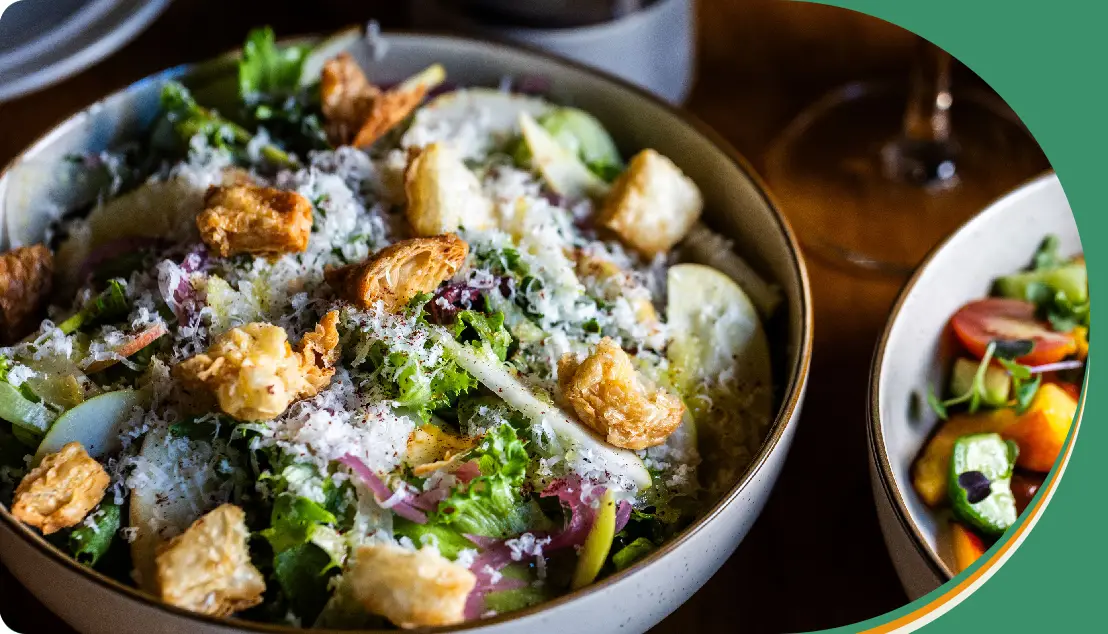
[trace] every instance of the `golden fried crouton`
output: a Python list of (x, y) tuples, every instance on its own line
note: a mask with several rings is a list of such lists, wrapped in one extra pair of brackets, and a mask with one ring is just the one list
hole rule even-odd
[(405, 463), (412, 467), (415, 474), (421, 476), (448, 465), (451, 458), (467, 451), (475, 445), (476, 439), (468, 437), (457, 436), (447, 432), (435, 425), (427, 424), (417, 428), (410, 434), (407, 442)]
[(439, 236), (409, 239), (395, 243), (379, 251), (364, 262), (326, 271), (325, 275), (328, 282), (344, 298), (367, 310), (378, 301), (382, 301), (386, 311), (394, 312), (404, 307), (415, 295), (433, 291), (444, 281), (454, 276), (463, 264), (468, 253), (468, 244), (455, 234), (445, 234)]
[(472, 230), (484, 230), (495, 226), (492, 201), (484, 195), (477, 177), (468, 169), (457, 152), (446, 144), (434, 143), (425, 147), (411, 160), (405, 173), (405, 191), (408, 204), (405, 214), (416, 236), (432, 236), (456, 231), (461, 227)]
[(406, 80), (397, 86), (377, 96), (368, 114), (351, 143), (355, 147), (365, 148), (371, 145), (399, 123), (408, 117), (423, 100), (429, 90), (442, 83), (445, 78), (445, 72), (442, 66), (435, 64)]
[(174, 367), (173, 374), (188, 387), (204, 388), (214, 393), (221, 410), (234, 418), (247, 421), (270, 420), (281, 414), (289, 405), (297, 400), (314, 396), (329, 384), (334, 372), (338, 334), (335, 328), (338, 313), (333, 311), (325, 316), (313, 332), (305, 335), (297, 351), (293, 351), (283, 328), (265, 323), (251, 323), (225, 332), (203, 353), (187, 359)]
[(218, 507), (196, 521), (183, 533), (161, 548), (155, 560), (158, 591), (165, 602), (204, 614), (219, 616), (227, 616), (261, 603), (265, 585), (263, 577), (251, 562), (247, 546), (248, 531), (243, 510), (229, 503)]
[(389, 543), (375, 543), (358, 548), (356, 561), (345, 577), (353, 595), (368, 612), (384, 616), (396, 625), (405, 628), (456, 624), (464, 621), (464, 610), (467, 597), (476, 584), (476, 577), (471, 571), (442, 557), (435, 549), (425, 548), (415, 552)]
[(625, 244), (645, 255), (651, 256), (668, 251), (683, 238), (702, 213), (703, 202), (700, 192), (695, 183), (681, 172), (669, 159), (650, 149), (641, 152), (633, 158), (624, 174), (620, 176), (605, 200), (598, 220), (599, 224), (615, 232)]
[(411, 114), (430, 90), (444, 80), (445, 72), (440, 65), (435, 64), (384, 93), (372, 85), (354, 59), (346, 52), (325, 63), (321, 77), (321, 102), (329, 138), (336, 145), (350, 144), (356, 147), (368, 147)]
[(109, 476), (101, 464), (89, 456), (82, 445), (76, 441), (67, 444), (58, 452), (46, 456), (38, 466), (25, 475), (15, 491), (11, 511), (12, 515), (26, 524), (40, 528), (45, 535), (79, 524), (93, 510), (103, 497), (110, 482)]
[(252, 185), (212, 186), (205, 195), (205, 209), (197, 216), (196, 223), (204, 242), (222, 257), (243, 253), (276, 255), (304, 251), (307, 246), (312, 225), (312, 207), (310, 202), (299, 193)]
[(338, 311), (329, 311), (319, 322), (313, 332), (304, 335), (298, 347), (306, 380), (317, 392), (328, 385), (335, 372), (334, 367), (338, 355), (339, 335), (336, 328), (339, 315)]
[(53, 272), (53, 254), (42, 244), (12, 249), (0, 256), (0, 344), (14, 342), (26, 335), (36, 325), (37, 317), (51, 289)]
[(344, 52), (325, 63), (322, 70), (320, 83), (321, 109), (326, 121), (326, 131), (331, 142), (336, 145), (349, 144), (370, 114), (375, 99), (381, 94), (380, 89), (370, 83), (352, 56)]
[(564, 400), (570, 404), (582, 422), (606, 438), (607, 442), (617, 447), (637, 450), (661, 444), (681, 423), (685, 408), (679, 398), (651, 385), (634, 369), (630, 357), (609, 338), (604, 338), (598, 345), (595, 351), (579, 364), (572, 354), (566, 354), (558, 362), (558, 379)]

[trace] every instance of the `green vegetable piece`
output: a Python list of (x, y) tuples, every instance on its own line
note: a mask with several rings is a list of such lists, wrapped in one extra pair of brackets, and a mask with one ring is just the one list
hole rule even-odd
[(1062, 262), (1060, 254), (1060, 239), (1055, 235), (1047, 235), (1041, 243), (1033, 257), (1032, 266), (1032, 270), (1039, 270), (1058, 266)]
[(512, 564), (500, 570), (504, 577), (524, 580), (529, 582), (522, 587), (510, 590), (491, 592), (485, 596), (485, 609), (501, 614), (515, 611), (545, 602), (553, 598), (545, 585), (537, 587), (531, 583), (532, 576), (527, 568), (518, 564)]
[(954, 513), (957, 518), (989, 536), (998, 536), (1015, 523), (1017, 516), (1015, 501), (1010, 485), (1011, 476), (1018, 453), (1018, 447), (995, 433), (963, 435), (954, 442), (948, 491)]
[(539, 123), (565, 148), (579, 157), (589, 169), (609, 182), (624, 169), (623, 161), (613, 140), (602, 124), (592, 115), (580, 109), (568, 107), (560, 107), (539, 119)]
[(440, 503), (429, 523), (450, 526), (459, 533), (501, 538), (517, 535), (530, 528), (535, 518), (534, 508), (524, 503), (521, 490), (525, 478), (529, 457), (514, 428), (506, 423), (488, 432), (468, 458), (477, 460), (482, 474), (463, 487), (455, 488), (448, 497)]
[(250, 103), (261, 93), (268, 96), (294, 94), (300, 86), (301, 70), (311, 47), (296, 45), (281, 47), (277, 46), (273, 29), (267, 26), (250, 31), (243, 48), (243, 54), (239, 64), (239, 85), (240, 95), (245, 102)]
[(656, 547), (652, 541), (645, 537), (639, 537), (612, 555), (612, 562), (616, 571), (621, 571), (629, 567), (653, 551)]
[(335, 516), (321, 505), (307, 498), (289, 493), (282, 493), (277, 498), (272, 511), (270, 527), (261, 531), (261, 535), (269, 542), (274, 552), (278, 553), (301, 546), (309, 542), (316, 526), (323, 524), (334, 524), (338, 521)]
[(81, 329), (95, 324), (114, 321), (125, 317), (130, 309), (123, 284), (118, 280), (110, 280), (107, 288), (86, 304), (76, 313), (59, 324), (58, 328), (65, 334), (71, 334)]
[(54, 419), (54, 415), (43, 405), (29, 400), (16, 388), (5, 382), (0, 382), (0, 419), (7, 420), (15, 426), (14, 433), (18, 430), (23, 430), (37, 436), (44, 434), (50, 426)]
[(442, 555), (451, 560), (455, 559), (462, 550), (469, 549), (477, 549), (476, 545), (457, 531), (450, 527), (437, 524), (419, 524), (396, 516), (393, 520), (393, 532), (396, 537), (407, 536), (415, 545), (434, 544)]
[(616, 512), (616, 504), (613, 491), (608, 488), (602, 497), (591, 529), (579, 554), (576, 568), (571, 583), (571, 589), (576, 590), (593, 583), (607, 559), (615, 534)]
[[(1059, 266), (1005, 276), (997, 279), (994, 288), (995, 293), (1005, 297), (1031, 301), (1040, 304), (1054, 300), (1054, 292), (1061, 292), (1068, 301), (1074, 304), (1081, 304), (1089, 300), (1087, 268), (1083, 263), (1071, 263)], [(1050, 292), (1044, 293), (1041, 288), (1049, 289)]]
[[(252, 134), (241, 126), (199, 105), (193, 98), (190, 92), (181, 83), (170, 81), (165, 84), (162, 93), (162, 107), (180, 140), (187, 143), (195, 136), (199, 134), (204, 136), (212, 146), (229, 150), (240, 160), (249, 160), (247, 148), (253, 138)], [(298, 163), (295, 158), (280, 148), (272, 144), (266, 144), (260, 148), (260, 156), (270, 163), (280, 167), (296, 167)]]
[(306, 543), (278, 553), (274, 558), (273, 567), (274, 575), (293, 611), (303, 622), (310, 623), (321, 613), (331, 594), (328, 587), (330, 578), (339, 572), (328, 553), (313, 543)]
[[(985, 372), (983, 380), (980, 385), (982, 401), (987, 405), (995, 407), (1004, 407), (1008, 401), (1012, 382), (1008, 372), (1002, 368), (994, 366), (988, 366)], [(950, 394), (961, 395), (974, 389), (974, 382), (979, 366), (977, 361), (964, 358), (960, 358), (955, 361), (951, 375)]]
[(476, 340), (487, 343), (498, 358), (502, 361), (506, 360), (508, 351), (513, 341), (512, 336), (504, 326), (505, 317), (502, 312), (497, 312), (487, 316), (481, 313), (471, 310), (465, 310), (458, 313), (454, 327), (455, 338), (461, 341), (471, 341), (475, 340), (471, 333), (476, 333)]
[(91, 516), (91, 526), (88, 519), (72, 531), (69, 536), (68, 544), (70, 552), (77, 561), (90, 567), (94, 567), (111, 546), (119, 530), (121, 522), (121, 507), (105, 501)]

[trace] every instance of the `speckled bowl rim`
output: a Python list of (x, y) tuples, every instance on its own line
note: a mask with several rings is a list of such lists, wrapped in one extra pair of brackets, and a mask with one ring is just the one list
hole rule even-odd
[[(523, 618), (567, 604), (587, 595), (600, 592), (660, 560), (691, 540), (738, 498), (777, 449), (787, 427), (796, 424), (797, 411), (810, 370), (813, 335), (813, 317), (810, 281), (798, 240), (765, 182), (742, 155), (713, 129), (689, 113), (620, 78), (562, 57), (524, 45), (495, 43), (475, 38), (396, 29), (382, 35), (427, 39), (496, 48), (509, 55), (537, 58), (589, 74), (631, 92), (691, 127), (727, 156), (738, 170), (749, 179), (776, 221), (785, 240), (800, 287), (799, 315), (790, 318), (790, 324), (799, 319), (801, 328), (797, 367), (787, 381), (778, 412), (757, 455), (737, 482), (709, 511), (664, 545), (630, 567), (589, 586), (522, 610), (452, 626), (423, 628), (419, 631), (438, 633), (471, 631)], [(0, 505), (0, 522), (27, 541), (39, 551), (76, 574), (146, 605), (174, 616), (237, 629), (246, 632), (293, 634), (306, 631), (342, 633), (359, 632), (387, 632), (383, 630), (356, 630), (310, 629), (238, 619), (208, 616), (165, 603), (143, 592), (78, 563), (47, 542), (42, 536), (13, 518), (6, 506)], [(51, 142), (54, 137), (64, 133), (80, 114), (135, 86), (164, 76), (205, 70), (209, 66), (237, 57), (240, 48), (207, 61), (170, 68), (137, 81), (77, 110), (41, 136), (0, 171), (0, 183), (24, 156)], [(326, 34), (307, 34), (284, 41), (318, 39)]]
[(931, 263), (943, 254), (948, 244), (965, 231), (969, 231), (978, 224), (987, 222), (995, 215), (1005, 213), (1007, 205), (1001, 204), (1009, 199), (1026, 195), (1027, 190), (1045, 185), (1057, 177), (1052, 168), (1031, 178), (993, 201), (963, 224), (929, 252), (900, 291), (890, 313), (871, 362), (869, 393), (867, 408), (868, 417), (867, 434), (871, 452), (883, 490), (892, 508), (896, 520), (932, 573), (944, 583), (954, 577), (955, 573), (937, 550), (931, 547), (918, 524), (913, 521), (902, 491), (897, 485), (886, 447), (880, 413), (880, 390), (886, 352), (893, 328), (900, 316), (900, 311), (916, 287), (917, 283)]

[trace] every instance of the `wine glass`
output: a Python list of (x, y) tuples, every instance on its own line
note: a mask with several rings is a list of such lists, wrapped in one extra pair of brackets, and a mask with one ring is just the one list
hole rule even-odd
[(968, 87), (952, 89), (952, 57), (941, 49), (921, 39), (918, 62), (908, 82), (854, 82), (834, 90), (805, 109), (771, 145), (766, 157), (766, 177), (809, 254), (856, 272), (907, 276), (933, 246), (997, 197), (1050, 167), (1043, 153), (1021, 122), (1002, 100), (986, 90)]

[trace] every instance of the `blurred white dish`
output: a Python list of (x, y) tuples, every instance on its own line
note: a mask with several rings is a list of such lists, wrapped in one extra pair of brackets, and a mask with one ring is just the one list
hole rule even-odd
[(122, 47), (148, 26), (168, 5), (170, 0), (22, 0), (9, 6), (0, 17), (0, 101), (12, 99), (60, 81), (92, 65)]
[[(552, 26), (548, 28), (478, 20), (457, 8), (457, 3), (440, 0), (415, 0), (412, 4), (412, 16), (418, 28), (449, 29), (484, 37), (537, 47), (615, 75), (637, 85), (674, 104), (683, 103), (692, 89), (695, 64), (695, 18), (692, 0), (659, 0), (641, 3), (642, 7), (612, 20), (579, 26)], [(536, 18), (545, 15), (534, 10)]]

